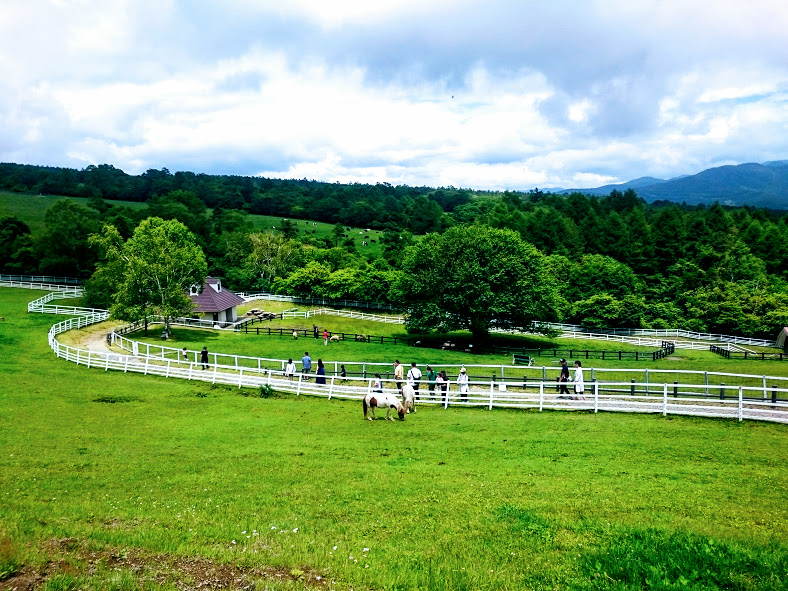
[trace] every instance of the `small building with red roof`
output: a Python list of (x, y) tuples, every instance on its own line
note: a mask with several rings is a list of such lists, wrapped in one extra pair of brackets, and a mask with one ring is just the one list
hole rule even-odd
[(224, 325), (237, 322), (237, 306), (246, 300), (231, 291), (223, 288), (219, 278), (207, 277), (204, 286), (193, 285), (188, 294), (196, 306), (194, 312), (201, 320), (205, 320)]

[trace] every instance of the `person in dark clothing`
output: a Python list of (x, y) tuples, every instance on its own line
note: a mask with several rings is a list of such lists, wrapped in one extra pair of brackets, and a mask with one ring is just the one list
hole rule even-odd
[(315, 382), (319, 385), (326, 385), (325, 368), (321, 358), (317, 362), (318, 366), (317, 371), (316, 375), (317, 375)]
[(570, 374), (568, 366), (566, 360), (562, 358), (560, 361), (561, 367), (561, 372), (558, 380), (560, 387), (559, 398), (571, 398), (567, 385), (570, 380)]
[(200, 361), (202, 365), (203, 370), (208, 368), (209, 367), (209, 363), (208, 352), (207, 347), (204, 346), (201, 352), (200, 357)]

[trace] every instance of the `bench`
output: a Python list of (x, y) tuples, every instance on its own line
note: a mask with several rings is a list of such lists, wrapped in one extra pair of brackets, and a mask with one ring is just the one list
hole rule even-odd
[(534, 366), (534, 359), (529, 355), (513, 354), (513, 365), (518, 365), (518, 364), (530, 366)]

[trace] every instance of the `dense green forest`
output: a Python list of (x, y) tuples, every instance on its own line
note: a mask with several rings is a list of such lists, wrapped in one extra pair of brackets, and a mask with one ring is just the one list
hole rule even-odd
[[(106, 307), (111, 287), (95, 272), (100, 254), (88, 238), (107, 224), (115, 225), (123, 239), (129, 237), (142, 219), (153, 216), (181, 221), (194, 233), (207, 258), (209, 272), (236, 290), (267, 290), (300, 295), (402, 303), (403, 282), (420, 262), (413, 254), (425, 233), (443, 234), (452, 227), (477, 225), (512, 231), (539, 250), (555, 290), (551, 318), (593, 327), (663, 327), (771, 337), (788, 322), (788, 214), (764, 209), (690, 206), (660, 202), (647, 205), (632, 189), (598, 198), (581, 194), (557, 195), (539, 191), (498, 193), (460, 189), (336, 183), (210, 175), (152, 170), (135, 177), (109, 165), (90, 166), (83, 170), (0, 163), (0, 188), (18, 193), (87, 197), (89, 208), (63, 199), (47, 210), (44, 231), (33, 234), (25, 221), (13, 215), (0, 220), (0, 273), (34, 273), (77, 276), (88, 280), (87, 304)], [(379, 230), (380, 250), (360, 252), (349, 234), (350, 227)], [(281, 215), (282, 222), (265, 233), (254, 231), (248, 214)], [(326, 238), (295, 230), (306, 219), (335, 225)], [(131, 209), (118, 200), (141, 202), (144, 206)], [(452, 273), (450, 264), (441, 273)]]

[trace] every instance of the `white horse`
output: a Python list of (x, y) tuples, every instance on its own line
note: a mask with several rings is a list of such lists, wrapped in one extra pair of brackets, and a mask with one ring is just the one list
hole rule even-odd
[[(364, 397), (363, 402), (364, 418), (371, 420), (376, 419), (375, 408), (386, 408), (387, 412), (385, 418), (389, 420), (395, 420), (391, 416), (392, 409), (396, 409), (398, 415), (401, 420), (405, 420), (406, 409), (405, 409), (397, 396), (393, 394), (375, 392), (371, 392)], [(368, 411), (371, 411), (371, 417), (368, 417)]]
[(415, 390), (411, 385), (406, 383), (402, 385), (401, 392), (403, 401), (402, 404), (408, 414), (411, 412), (411, 408), (414, 413), (416, 412), (415, 403)]

